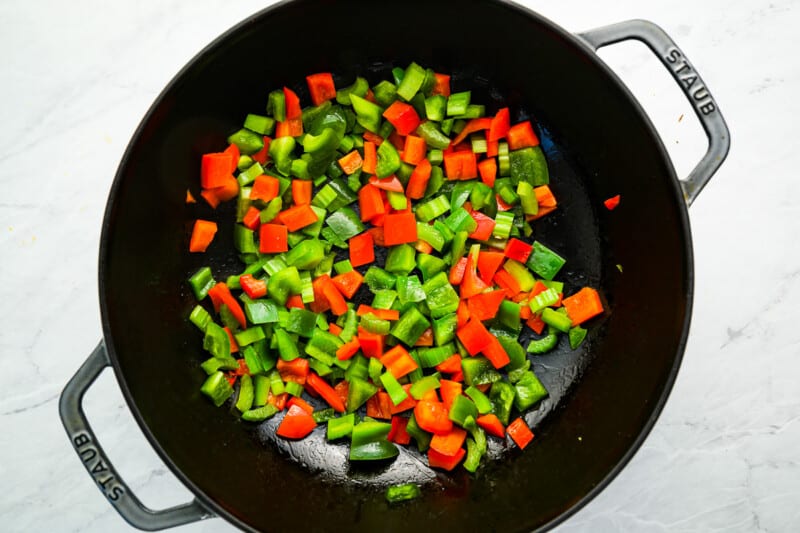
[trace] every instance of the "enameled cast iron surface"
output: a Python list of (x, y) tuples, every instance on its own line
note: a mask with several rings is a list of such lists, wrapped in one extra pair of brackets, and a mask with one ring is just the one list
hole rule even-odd
[[(106, 343), (124, 394), (149, 440), (172, 470), (211, 508), (240, 527), (276, 531), (338, 530), (409, 531), (433, 524), (445, 531), (526, 530), (553, 524), (598, 490), (625, 464), (654, 422), (677, 372), (688, 329), (692, 287), (692, 260), (687, 215), (671, 165), (647, 118), (614, 76), (576, 38), (526, 10), (501, 2), (404, 2), (403, 12), (424, 14), (404, 23), (397, 4), (299, 0), (276, 6), (244, 22), (208, 47), (175, 78), (151, 109), (133, 139), (116, 176), (108, 206), (100, 256), (101, 307)], [(403, 451), (397, 462), (375, 468), (347, 468), (346, 445), (328, 445), (320, 432), (300, 443), (274, 442), (269, 433), (276, 419), (261, 427), (245, 424), (225, 408), (217, 409), (198, 392), (203, 379), (201, 336), (186, 318), (194, 302), (184, 280), (201, 265), (210, 264), (218, 278), (242, 270), (232, 246), (230, 206), (215, 214), (207, 205), (183, 203), (187, 187), (197, 192), (200, 154), (224, 148), (226, 135), (239, 127), (246, 113), (263, 111), (268, 90), (285, 85), (296, 88), (306, 103), (305, 74), (332, 70), (339, 86), (348, 85), (358, 73), (374, 83), (412, 60), (453, 76), (453, 90), (473, 89), (473, 101), (486, 103), (492, 113), (503, 103), (512, 108), (512, 120), (532, 117), (541, 135), (560, 209), (534, 225), (534, 236), (567, 256), (567, 293), (587, 284), (603, 289), (610, 312), (592, 326), (589, 341), (574, 353), (563, 342), (555, 354), (534, 359), (534, 368), (552, 395), (528, 416), (537, 437), (524, 453), (495, 442), (491, 459), (474, 477), (461, 470), (451, 474), (429, 471), (414, 451)], [(206, 255), (188, 254), (189, 227), (197, 217), (220, 220), (220, 232)], [(399, 506), (386, 505), (381, 487), (408, 478), (425, 484), (424, 498)], [(603, 198), (622, 193), (622, 206), (611, 214), (602, 207)]]

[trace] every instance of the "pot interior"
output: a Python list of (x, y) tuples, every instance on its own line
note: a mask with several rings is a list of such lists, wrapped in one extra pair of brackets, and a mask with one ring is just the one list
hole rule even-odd
[[(187, 66), (158, 99), (132, 140), (118, 172), (107, 210), (100, 259), (101, 307), (107, 344), (123, 391), (143, 429), (166, 463), (209, 505), (239, 526), (272, 531), (337, 529), (399, 531), (435, 523), (449, 529), (529, 530), (554, 522), (605, 483), (627, 459), (655, 419), (676, 374), (686, 337), (691, 300), (691, 250), (686, 213), (673, 170), (649, 122), (619, 83), (588, 50), (548, 22), (511, 4), (490, 1), (470, 3), (409, 1), (403, 4), (294, 0), (252, 17), (207, 48)], [(232, 205), (213, 211), (206, 204), (185, 205), (185, 189), (198, 190), (200, 155), (224, 148), (226, 135), (239, 128), (247, 112), (263, 112), (268, 91), (284, 85), (294, 88), (307, 104), (306, 74), (332, 70), (338, 87), (349, 85), (358, 74), (374, 83), (389, 76), (391, 66), (406, 66), (411, 60), (452, 75), (453, 91), (473, 89), (473, 101), (486, 104), (489, 112), (508, 104), (513, 120), (533, 119), (542, 140), (560, 209), (534, 224), (534, 237), (561, 253), (569, 260), (562, 274), (568, 294), (587, 284), (602, 289), (610, 312), (592, 325), (588, 341), (574, 353), (564, 342), (554, 354), (535, 358), (533, 367), (551, 395), (526, 417), (537, 437), (524, 453), (495, 440), (490, 459), (476, 474), (431, 472), (414, 449), (402, 452), (396, 463), (369, 468), (348, 467), (346, 444), (327, 444), (321, 434), (296, 443), (276, 442), (270, 436), (277, 419), (256, 427), (240, 421), (234, 412), (216, 408), (198, 392), (205, 375), (198, 365), (206, 358), (201, 335), (186, 319), (195, 302), (185, 280), (200, 266), (210, 265), (219, 280), (242, 269), (232, 245)], [(208, 254), (188, 254), (188, 233), (195, 218), (216, 219), (221, 228)], [(385, 504), (382, 486), (410, 479), (425, 484), (424, 497), (398, 507)], [(621, 207), (608, 213), (601, 201), (621, 193)]]

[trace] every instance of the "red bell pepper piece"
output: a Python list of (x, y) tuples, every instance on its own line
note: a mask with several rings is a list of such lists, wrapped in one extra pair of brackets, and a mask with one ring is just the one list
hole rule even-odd
[(363, 282), (363, 276), (356, 270), (352, 270), (350, 271), (336, 276), (330, 279), (342, 295), (349, 299), (351, 299)]
[(430, 177), (432, 169), (430, 162), (426, 159), (422, 159), (416, 166), (409, 179), (406, 192), (408, 197), (412, 199), (421, 199), (425, 194)]
[(478, 168), (482, 182), (489, 187), (493, 187), (496, 179), (497, 171), (497, 164), (494, 157), (490, 157), (478, 163)]
[(499, 110), (491, 120), (491, 122), (487, 136), (487, 141), (491, 142), (494, 141), (498, 141), (506, 136), (510, 128), (510, 115), (509, 108), (507, 107)]
[(461, 461), (464, 457), (466, 453), (464, 449), (460, 448), (456, 454), (452, 456), (446, 456), (431, 448), (428, 451), (428, 458), (429, 466), (433, 468), (440, 468), (449, 471), (453, 470)]
[(450, 76), (445, 74), (435, 73), (435, 83), (433, 88), (431, 92), (432, 95), (438, 95), (440, 94), (446, 97), (449, 97), (451, 93), (450, 90)]
[(491, 285), (495, 274), (498, 270), (505, 259), (505, 255), (500, 252), (480, 251), (478, 256), (477, 267), (478, 272), (481, 278), (487, 285)]
[(309, 372), (306, 382), (306, 386), (311, 388), (320, 396), (337, 412), (345, 412), (345, 405), (336, 393), (336, 391), (323, 379), (313, 372)]
[(238, 278), (244, 292), (252, 299), (262, 298), (267, 295), (267, 282), (264, 280), (254, 278), (252, 274), (244, 274)]
[(262, 224), (259, 229), (259, 249), (260, 253), (280, 253), (288, 251), (288, 229), (285, 225), (275, 224)]
[(301, 119), (302, 115), (302, 110), (300, 104), (299, 98), (295, 92), (285, 86), (283, 89), (285, 101), (286, 119), (288, 121), (296, 119)]
[(539, 140), (532, 128), (530, 121), (525, 121), (511, 127), (508, 131), (507, 136), (510, 150), (515, 150), (527, 147), (534, 147), (539, 145)]
[(477, 240), (485, 241), (491, 238), (492, 233), (496, 224), (493, 218), (489, 217), (478, 211), (472, 211), (471, 214), (472, 218), (477, 222), (478, 226), (469, 236), (469, 238)]
[(403, 213), (390, 214), (386, 215), (384, 226), (384, 241), (386, 246), (392, 246), (407, 243), (414, 243), (418, 238), (415, 214), (411, 212), (401, 212)]
[(194, 224), (190, 240), (189, 249), (190, 252), (205, 252), (212, 241), (217, 231), (217, 225), (215, 222), (197, 219)]
[(223, 186), (227, 178), (232, 176), (231, 162), (234, 156), (230, 153), (211, 153), (202, 155), (201, 162), (201, 187), (208, 189)]
[(469, 134), (479, 131), (489, 129), (491, 124), (492, 119), (487, 117), (482, 118), (471, 119), (452, 142), (453, 145), (457, 145), (464, 141)]
[(260, 225), (260, 210), (253, 206), (250, 206), (248, 210), (243, 217), (242, 224), (249, 229), (254, 230), (258, 229)]
[(522, 418), (518, 418), (509, 424), (507, 431), (508, 433), (520, 449), (523, 449), (533, 440), (534, 436), (530, 429)]
[(326, 72), (309, 75), (306, 79), (311, 99), (314, 106), (318, 106), (336, 96), (336, 90), (333, 78), (331, 72)]
[(404, 191), (403, 186), (399, 179), (394, 175), (392, 175), (386, 178), (380, 179), (374, 176), (370, 177), (368, 183), (377, 188), (382, 190), (403, 193)]
[(303, 408), (297, 405), (293, 405), (289, 409), (278, 427), (276, 433), (280, 436), (291, 439), (300, 439), (306, 437), (317, 425), (312, 416), (306, 412)]
[(318, 218), (317, 214), (313, 211), (309, 205), (298, 205), (282, 211), (278, 216), (279, 221), (281, 222), (287, 227), (288, 231), (293, 232), (317, 222)]
[(420, 123), (420, 119), (415, 109), (410, 105), (398, 100), (394, 102), (384, 111), (383, 116), (392, 124), (399, 135), (408, 135), (416, 130)]
[(492, 363), (495, 368), (501, 368), (510, 362), (510, 358), (500, 342), (499, 342), (495, 336), (490, 333), (491, 340), (487, 346), (482, 351), (483, 355)]
[(443, 159), (446, 177), (450, 180), (466, 180), (478, 177), (477, 162), (476, 154), (470, 151), (455, 151), (444, 154)]
[(286, 361), (282, 359), (278, 359), (276, 366), (282, 380), (295, 382), (301, 385), (305, 385), (310, 368), (309, 361), (306, 359), (299, 357), (291, 361)]
[(222, 304), (226, 305), (242, 328), (246, 328), (246, 318), (243, 310), (237, 299), (233, 297), (230, 290), (223, 281), (214, 285), (208, 292), (217, 313)]
[(443, 403), (437, 401), (423, 400), (418, 401), (414, 409), (414, 414), (417, 424), (424, 430), (437, 435), (445, 435), (451, 431), (453, 427), (453, 423), (448, 417), (449, 411)]
[(367, 222), (379, 215), (383, 215), (386, 211), (380, 189), (372, 185), (368, 184), (360, 188), (358, 195), (359, 210), (362, 221)]
[(488, 433), (493, 436), (500, 438), (505, 438), (505, 429), (502, 423), (495, 414), (487, 414), (478, 417), (476, 420), (477, 424)]
[(490, 319), (495, 317), (502, 302), (505, 299), (506, 295), (504, 290), (496, 290), (490, 292), (482, 293), (471, 297), (467, 300), (467, 304), (470, 315), (482, 321)]
[(616, 195), (612, 197), (605, 200), (604, 203), (605, 207), (609, 210), (613, 210), (619, 205), (620, 201), (620, 195)]
[(476, 266), (473, 262), (472, 257), (468, 257), (462, 281), (460, 287), (460, 295), (462, 299), (466, 299), (481, 293), (488, 287), (477, 274)]
[(406, 429), (409, 419), (404, 417), (396, 416), (392, 416), (391, 423), (391, 428), (387, 437), (389, 441), (403, 445), (408, 445), (411, 441), (411, 437)]
[(492, 342), (493, 336), (485, 327), (480, 320), (471, 317), (467, 324), (457, 329), (457, 336), (466, 350), (471, 355), (475, 355), (483, 350)]
[(456, 397), (461, 395), (462, 391), (462, 384), (453, 380), (442, 379), (440, 382), (440, 391), (442, 402), (449, 411), (452, 407), (452, 403)]
[(505, 256), (524, 264), (528, 259), (532, 251), (532, 246), (516, 238), (511, 238), (506, 245), (504, 252)]
[(383, 335), (375, 334), (369, 332), (360, 327), (358, 328), (358, 338), (363, 355), (368, 358), (373, 357), (379, 358), (383, 355), (384, 337)]

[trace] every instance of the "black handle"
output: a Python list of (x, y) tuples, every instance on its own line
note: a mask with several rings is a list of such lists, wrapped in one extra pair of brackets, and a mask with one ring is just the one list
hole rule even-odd
[(109, 461), (97, 440), (86, 418), (82, 404), (83, 396), (105, 367), (110, 366), (110, 362), (102, 340), (62, 391), (59, 406), (60, 417), (73, 447), (100, 490), (109, 502), (127, 522), (139, 529), (151, 531), (159, 530), (193, 522), (214, 516), (197, 500), (164, 510), (154, 511), (144, 506), (120, 477)]
[(684, 54), (670, 37), (658, 26), (648, 21), (640, 20), (629, 20), (582, 33), (578, 35), (595, 50), (604, 46), (631, 39), (639, 40), (649, 47), (667, 68), (692, 105), (708, 137), (709, 146), (705, 155), (686, 179), (680, 181), (686, 202), (690, 205), (717, 170), (727, 156), (730, 146), (729, 130), (707, 86)]

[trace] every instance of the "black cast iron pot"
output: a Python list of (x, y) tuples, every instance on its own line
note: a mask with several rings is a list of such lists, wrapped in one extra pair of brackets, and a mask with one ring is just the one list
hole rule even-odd
[[(723, 161), (730, 145), (727, 128), (712, 97), (685, 56), (662, 30), (648, 22), (630, 21), (578, 35), (570, 34), (534, 13), (505, 1), (453, 2), (405, 1), (403, 11), (425, 13), (410, 24), (395, 23), (398, 3), (320, 0), (294, 0), (266, 9), (227, 32), (194, 58), (159, 96), (137, 130), (120, 165), (108, 201), (100, 249), (99, 276), (103, 340), (63, 391), (59, 408), (71, 442), (103, 494), (129, 523), (143, 529), (159, 529), (217, 515), (244, 529), (274, 531), (422, 531), (433, 526), (442, 531), (518, 531), (550, 528), (577, 510), (607, 485), (637, 450), (662, 409), (679, 368), (689, 328), (693, 286), (692, 252), (687, 207)], [(603, 289), (610, 312), (592, 324), (588, 342), (575, 352), (563, 347), (533, 363), (551, 396), (526, 416), (538, 436), (524, 453), (494, 441), (487, 464), (476, 474), (432, 472), (414, 451), (406, 451), (388, 467), (367, 470), (347, 468), (344, 446), (326, 444), (320, 433), (293, 445), (272, 439), (275, 420), (253, 427), (201, 397), (201, 338), (186, 318), (194, 303), (185, 280), (200, 264), (211, 264), (218, 277), (240, 270), (234, 253), (187, 254), (188, 231), (193, 218), (212, 216), (208, 207), (184, 205), (184, 190), (197, 187), (200, 154), (218, 150), (247, 113), (262, 108), (269, 89), (287, 84), (305, 96), (304, 75), (332, 70), (341, 86), (364, 73), (373, 83), (411, 60), (453, 75), (454, 90), (472, 88), (475, 101), (488, 103), (489, 113), (504, 103), (512, 107), (512, 121), (533, 117), (547, 157), (560, 210), (537, 223), (534, 235), (568, 257), (567, 293), (586, 283)], [(109, 364), (139, 425), (163, 460), (196, 496), (193, 503), (161, 511), (146, 509), (109, 464), (82, 411), (81, 398), (98, 374)], [(635, 99), (595, 54), (597, 47), (634, 38), (647, 44), (684, 89), (709, 137), (709, 151), (687, 180), (680, 181), (655, 130)], [(384, 485), (409, 478), (424, 485), (423, 498), (392, 507), (383, 500)], [(623, 205), (611, 215), (602, 208), (602, 199), (621, 193)], [(215, 250), (230, 250), (230, 229), (223, 221)]]

